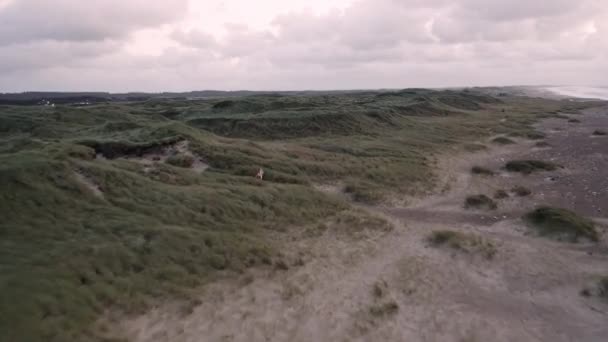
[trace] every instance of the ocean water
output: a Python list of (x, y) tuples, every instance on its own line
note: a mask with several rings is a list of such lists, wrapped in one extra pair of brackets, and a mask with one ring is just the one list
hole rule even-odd
[(571, 97), (583, 98), (608, 100), (608, 87), (595, 87), (573, 86), (557, 86), (555, 87), (549, 87), (545, 89), (547, 90), (560, 95)]

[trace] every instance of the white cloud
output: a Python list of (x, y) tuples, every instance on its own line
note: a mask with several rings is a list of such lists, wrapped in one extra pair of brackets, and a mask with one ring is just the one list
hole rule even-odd
[(19, 43), (40, 40), (81, 41), (94, 41), (122, 37), (132, 31), (142, 28), (161, 25), (178, 19), (186, 13), (187, 5), (187, 0), (166, 1), (130, 0), (110, 0), (92, 1), (70, 0), (13, 0), (4, 6), (0, 11), (0, 44)]
[(605, 83), (600, 74), (608, 69), (608, 3), (604, 0), (330, 0), (295, 1), (263, 0), (258, 1), (230, 0), (189, 1), (179, 1), (109, 0), (93, 2), (73, 1), (12, 0), (8, 5), (0, 6), (0, 90), (53, 89), (68, 87), (72, 89), (143, 90), (153, 91), (201, 89), (304, 89), (356, 88), (490, 84)]

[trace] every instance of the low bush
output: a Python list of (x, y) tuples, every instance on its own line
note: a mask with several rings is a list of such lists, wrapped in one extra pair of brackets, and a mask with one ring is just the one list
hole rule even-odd
[(468, 196), (465, 200), (465, 208), (470, 209), (488, 209), (492, 210), (497, 209), (497, 204), (492, 199), (485, 195), (481, 194), (482, 195), (476, 195)]
[(551, 236), (560, 238), (564, 237), (572, 242), (576, 242), (582, 238), (586, 238), (592, 241), (599, 241), (599, 234), (595, 227), (594, 222), (575, 213), (569, 210), (565, 209), (544, 206), (538, 208), (531, 212), (525, 215), (524, 219), (530, 223), (538, 231), (540, 235), (547, 236)]
[(541, 171), (553, 171), (559, 168), (557, 164), (550, 162), (535, 160), (513, 160), (515, 161), (510, 161), (505, 165), (505, 169), (510, 172), (517, 172), (525, 174), (530, 174), (534, 172)]
[(515, 141), (506, 137), (497, 137), (492, 140), (493, 143), (501, 145), (506, 145), (515, 144)]
[(472, 166), (471, 172), (474, 174), (491, 176), (495, 174), (492, 170), (479, 166), (474, 166), (473, 168)]

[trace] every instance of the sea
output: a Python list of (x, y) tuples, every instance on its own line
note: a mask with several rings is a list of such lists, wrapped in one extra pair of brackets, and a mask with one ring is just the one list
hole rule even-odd
[(608, 87), (600, 87), (578, 86), (553, 86), (545, 88), (545, 89), (556, 94), (564, 96), (580, 98), (591, 99), (595, 99), (608, 100)]

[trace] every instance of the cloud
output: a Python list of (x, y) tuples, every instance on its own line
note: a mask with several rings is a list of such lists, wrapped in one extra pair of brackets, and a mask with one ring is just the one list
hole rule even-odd
[[(306, 0), (294, 0), (289, 4), (276, 0), (260, 0), (259, 6), (265, 13), (255, 13), (256, 7), (243, 0), (216, 0), (193, 12), (186, 1), (109, 0), (87, 3), (79, 1), (10, 0), (3, 8), (0, 0), (0, 73), (0, 90), (69, 85), (76, 90), (87, 88), (115, 90), (180, 90), (210, 88), (233, 89), (357, 88), (491, 84), (562, 83), (602, 83), (601, 71), (608, 71), (608, 3), (604, 0), (355, 0), (349, 5), (318, 10), (323, 1), (315, 1), (315, 9), (306, 9)], [(245, 10), (235, 13), (240, 4), (247, 5)]]
[(34, 70), (61, 65), (75, 65), (80, 62), (85, 61), (90, 61), (106, 54), (111, 53), (119, 49), (120, 44), (112, 41), (98, 42), (70, 42), (44, 41), (44, 42), (20, 44), (21, 45), (0, 46), (0, 72), (12, 72), (20, 70)]
[(95, 41), (120, 38), (135, 30), (148, 27), (156, 27), (179, 19), (186, 14), (187, 0), (160, 1), (136, 0), (111, 0), (93, 1), (71, 0), (13, 0), (0, 8), (0, 44), (25, 43), (40, 40), (75, 41)]

